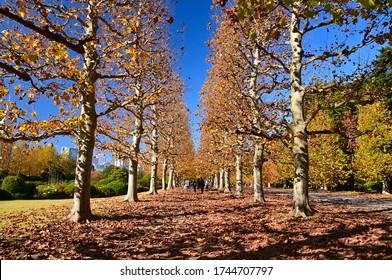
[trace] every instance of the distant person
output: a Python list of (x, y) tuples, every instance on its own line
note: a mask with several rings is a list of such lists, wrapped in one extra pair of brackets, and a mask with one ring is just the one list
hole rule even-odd
[(205, 183), (202, 177), (201, 177), (197, 179), (197, 188), (201, 190), (201, 193), (205, 193), (204, 192)]
[(197, 186), (195, 180), (191, 180), (190, 185), (191, 186), (193, 187), (195, 193), (197, 190)]
[(185, 180), (184, 187), (188, 193), (189, 191), (190, 193), (190, 182), (187, 178), (187, 180)]

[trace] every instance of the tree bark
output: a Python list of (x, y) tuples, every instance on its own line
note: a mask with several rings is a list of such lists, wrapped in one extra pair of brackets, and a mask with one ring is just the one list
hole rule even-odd
[(166, 190), (166, 181), (167, 165), (167, 160), (165, 157), (164, 160), (162, 168), (162, 190)]
[(263, 158), (264, 148), (265, 144), (260, 142), (256, 142), (253, 160), (253, 170), (254, 184), (253, 182), (254, 188), (254, 202), (258, 203), (262, 203), (266, 201), (265, 200), (262, 182), (262, 174)]
[(309, 216), (313, 215), (317, 212), (310, 206), (308, 192), (309, 170), (308, 137), (306, 130), (306, 123), (304, 117), (304, 97), (305, 93), (302, 84), (303, 49), (302, 46), (302, 35), (300, 31), (300, 3), (295, 3), (291, 19), (290, 34), (290, 43), (292, 50), (292, 58), (290, 68), (291, 96), (291, 109), (293, 121), (292, 126), (292, 130), (294, 138), (293, 152), (294, 156), (295, 173), (294, 178), (293, 195), (292, 214), (296, 216)]
[(137, 193), (137, 187), (138, 161), (133, 159), (131, 159), (130, 161), (129, 159), (128, 176), (128, 188), (126, 198), (125, 196), (124, 201), (132, 202), (136, 202), (139, 201)]
[(219, 192), (223, 192), (224, 190), (224, 170), (223, 167), (220, 171), (219, 176), (220, 180), (219, 178), (219, 186), (218, 190)]
[(243, 166), (242, 161), (242, 156), (238, 154), (236, 156), (236, 183), (235, 196), (239, 196), (242, 197), (243, 195), (243, 190), (242, 171)]
[[(77, 140), (78, 148), (78, 154), (76, 166), (76, 172), (74, 194), (74, 202), (70, 213), (67, 218), (72, 221), (77, 222), (82, 222), (91, 218), (90, 193), (90, 184), (93, 154), (95, 143), (95, 133), (97, 125), (97, 116), (95, 108), (95, 95), (97, 75), (96, 69), (99, 63), (98, 58), (98, 54), (96, 48), (97, 41), (92, 41), (84, 45), (84, 49), (85, 53), (80, 88), (81, 104), (80, 102), (81, 111), (79, 119)], [(89, 7), (89, 12), (86, 21), (86, 37), (96, 38), (98, 27), (97, 21), (98, 17), (94, 4), (90, 0)]]
[(169, 172), (168, 185), (168, 189), (170, 189), (174, 188), (174, 164), (172, 163), (170, 163), (169, 168)]
[[(139, 201), (137, 194), (137, 184), (138, 164), (138, 160), (140, 149), (140, 144), (143, 131), (142, 121), (143, 115), (143, 111), (142, 104), (138, 104), (138, 107), (135, 116), (135, 125), (133, 133), (133, 140), (131, 145), (132, 157), (131, 157), (128, 171), (129, 173), (128, 185), (128, 189), (127, 194), (124, 201), (135, 202)], [(135, 90), (137, 96), (140, 96), (140, 85), (136, 85)]]
[(151, 172), (150, 185), (150, 189), (149, 193), (152, 194), (157, 194), (157, 177), (158, 157), (158, 135), (156, 119), (157, 117), (157, 109), (155, 103), (152, 107), (152, 110), (154, 115), (152, 121), (152, 128), (153, 126), (151, 139), (152, 141), (152, 147)]
[(383, 181), (382, 192), (384, 194), (390, 194), (390, 189), (389, 182), (388, 178), (389, 180), (388, 176), (384, 175), (383, 177)]
[(224, 188), (223, 192), (228, 193), (230, 192), (230, 173), (229, 168), (225, 168), (224, 171)]
[(213, 189), (218, 189), (219, 187), (219, 172), (215, 172), (214, 175)]

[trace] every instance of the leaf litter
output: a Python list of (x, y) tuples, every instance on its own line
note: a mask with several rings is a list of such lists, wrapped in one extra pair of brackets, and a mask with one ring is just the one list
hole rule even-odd
[(356, 199), (341, 204), (342, 197), (340, 193), (335, 203), (334, 194), (315, 195), (311, 203), (319, 211), (315, 217), (294, 217), (288, 214), (291, 207), (291, 191), (266, 191), (267, 202), (263, 204), (254, 204), (251, 189), (245, 190), (245, 198), (233, 199), (230, 195), (213, 190), (203, 193), (186, 193), (183, 189), (177, 188), (165, 191), (160, 191), (158, 195), (139, 194), (140, 202), (129, 204), (122, 201), (122, 197), (92, 199), (91, 204), (95, 218), (88, 222), (79, 224), (60, 219), (66, 216), (69, 210), (66, 206), (52, 206), (46, 211), (41, 209), (36, 213), (29, 211), (7, 212), (0, 214), (1, 221), (7, 221), (7, 226), (0, 229), (0, 259), (206, 259), (380, 259), (392, 259), (392, 208), (374, 207), (374, 199), (382, 199), (383, 205), (392, 205), (392, 198), (362, 195), (360, 205), (356, 205)]

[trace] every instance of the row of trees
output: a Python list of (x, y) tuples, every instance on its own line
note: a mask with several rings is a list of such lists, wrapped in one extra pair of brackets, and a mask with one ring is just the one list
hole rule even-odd
[(49, 180), (65, 179), (73, 178), (75, 173), (75, 162), (69, 155), (63, 154), (59, 154), (53, 145), (48, 145), (40, 146), (34, 145), (32, 146), (25, 142), (19, 142), (12, 144), (0, 143), (1, 156), (0, 170), (8, 174), (18, 175), (24, 175), (28, 177), (41, 177), (44, 181)]
[[(371, 156), (379, 166), (389, 166), (390, 150), (383, 154), (379, 153), (380, 144), (378, 140), (365, 138), (378, 135), (389, 143), (390, 112), (384, 111), (383, 98), (388, 94), (385, 81), (376, 87), (374, 82), (380, 69), (372, 69), (369, 62), (362, 57), (378, 44), (384, 44), (391, 34), (391, 7), (389, 1), (251, 1), (239, 0), (227, 6), (217, 18), (219, 27), (214, 37), (209, 43), (211, 54), (210, 61), (212, 66), (201, 93), (203, 108), (202, 136), (198, 158), (210, 158), (208, 169), (222, 174), (234, 164), (233, 153), (236, 157), (236, 194), (242, 194), (241, 174), (243, 157), (253, 157), (254, 199), (258, 202), (264, 201), (262, 185), (262, 167), (268, 157), (270, 168), (275, 158), (276, 170), (267, 169), (266, 176), (281, 176), (286, 180), (289, 173), (293, 188), (293, 199), (292, 214), (308, 216), (316, 212), (309, 203), (308, 190), (310, 183), (323, 186), (330, 185), (329, 179), (334, 176), (335, 181), (342, 184), (350, 175), (350, 164), (356, 164), (358, 178), (363, 177)], [(341, 139), (334, 134), (340, 132), (352, 144), (356, 138), (355, 162), (346, 160)], [(376, 121), (369, 121), (365, 111), (377, 111)], [(385, 177), (391, 173), (385, 168), (372, 171)], [(349, 123), (351, 117), (351, 127), (342, 132), (345, 123)], [(381, 102), (368, 107), (356, 107), (376, 102)], [(215, 1), (224, 7), (227, 1)], [(367, 133), (374, 133), (367, 136), (357, 137)], [(329, 174), (323, 174), (323, 170), (328, 170)], [(309, 166), (309, 160), (313, 160), (313, 164)]]
[[(92, 158), (95, 145), (116, 152), (118, 157), (130, 161), (127, 201), (137, 201), (136, 183), (138, 162), (144, 154), (154, 171), (160, 154), (170, 171), (169, 186), (173, 181), (174, 171), (189, 168), (177, 159), (183, 152), (191, 156), (193, 149), (186, 108), (182, 100), (184, 86), (175, 71), (175, 56), (171, 42), (171, 25), (173, 21), (167, 1), (137, 0), (111, 1), (83, 0), (64, 2), (37, 0), (18, 1), (10, 0), (0, 5), (0, 25), (5, 27), (1, 33), (0, 48), (0, 138), (3, 143), (14, 143), (18, 140), (37, 141), (59, 135), (70, 135), (75, 138), (78, 149), (74, 195), (74, 204), (68, 219), (78, 222), (91, 218), (90, 191)], [(152, 154), (141, 153), (145, 145)], [(155, 192), (156, 179), (152, 179), (152, 191)]]

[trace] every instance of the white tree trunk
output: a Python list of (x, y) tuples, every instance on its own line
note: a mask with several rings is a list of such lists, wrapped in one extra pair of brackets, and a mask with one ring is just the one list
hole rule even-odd
[[(299, 8), (294, 8), (291, 19), (290, 36), (290, 42), (292, 50), (292, 59), (290, 67), (291, 97), (291, 109), (293, 121), (292, 126), (292, 130), (294, 138), (294, 143), (293, 148), (295, 171), (293, 191), (293, 197), (292, 214), (302, 216), (309, 216), (314, 215), (316, 211), (310, 206), (308, 192), (309, 170), (308, 137), (306, 130), (306, 125), (304, 117), (304, 90), (302, 86), (302, 63), (303, 59), (302, 36), (300, 32), (300, 15)], [(295, 6), (300, 6), (300, 3), (296, 3)]]
[(154, 115), (151, 123), (153, 128), (152, 131), (151, 142), (152, 140), (152, 145), (151, 149), (152, 149), (151, 167), (150, 188), (149, 193), (152, 194), (157, 194), (157, 177), (158, 157), (158, 135), (156, 119), (157, 119), (157, 109), (155, 103), (152, 107), (152, 110)]
[(224, 170), (223, 167), (220, 171), (219, 176), (220, 176), (219, 183), (219, 189), (218, 187), (219, 192), (223, 192), (224, 190)]
[(169, 172), (168, 185), (168, 189), (170, 189), (174, 188), (174, 164), (172, 163), (170, 163), (169, 168)]
[(219, 172), (215, 172), (214, 175), (213, 189), (218, 189), (219, 187)]
[(383, 181), (382, 192), (384, 194), (390, 194), (390, 189), (389, 182), (388, 178), (389, 180), (388, 176), (384, 175), (383, 177)]
[(237, 156), (236, 154), (236, 183), (235, 196), (243, 196), (243, 190), (242, 171), (243, 166), (242, 161), (242, 156), (238, 154)]
[[(99, 64), (98, 59), (98, 55), (96, 49), (96, 44), (84, 44), (85, 53), (80, 88), (80, 92), (81, 100), (80, 105), (81, 111), (79, 119), (77, 145), (78, 143), (78, 154), (76, 166), (76, 171), (73, 206), (70, 213), (67, 218), (75, 222), (82, 222), (92, 217), (90, 202), (90, 184), (93, 154), (95, 143), (95, 133), (97, 125), (97, 117), (95, 109), (95, 95), (97, 75), (96, 68)], [(97, 21), (97, 12), (92, 4), (90, 3), (89, 11), (86, 22), (86, 37), (96, 38), (98, 26)]]
[(228, 168), (225, 168), (224, 171), (224, 191), (225, 193), (229, 193), (230, 191), (230, 173)]
[(128, 173), (128, 188), (126, 198), (125, 196), (124, 201), (135, 202), (139, 201), (137, 194), (137, 176), (138, 170), (137, 172), (138, 166), (138, 161), (136, 160), (131, 159), (129, 162)]
[[(131, 156), (128, 172), (129, 170), (128, 189), (127, 194), (124, 201), (135, 202), (139, 201), (137, 194), (137, 184), (138, 164), (138, 160), (140, 149), (140, 144), (143, 130), (142, 121), (143, 113), (143, 109), (141, 104), (139, 104), (135, 115), (135, 121), (133, 135), (133, 140), (131, 146), (131, 150), (132, 158)], [(140, 86), (135, 86), (136, 95), (140, 95)]]
[(264, 148), (265, 144), (260, 142), (256, 142), (255, 147), (253, 161), (253, 173), (254, 181), (253, 186), (254, 184), (254, 202), (261, 203), (265, 202), (264, 194), (263, 190), (262, 181), (262, 176), (263, 156)]

